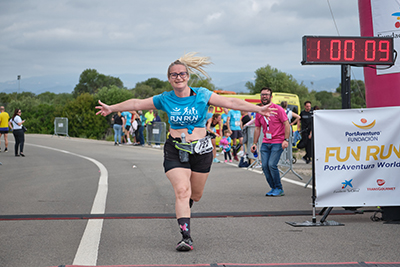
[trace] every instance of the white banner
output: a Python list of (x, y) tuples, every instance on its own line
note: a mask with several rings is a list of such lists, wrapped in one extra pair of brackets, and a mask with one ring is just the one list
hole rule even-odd
[(315, 166), (316, 192), (317, 196), (316, 201), (316, 207), (395, 206), (400, 206), (400, 121), (397, 117), (400, 113), (400, 107), (387, 107), (383, 108), (336, 110), (314, 110)]
[[(374, 36), (383, 37), (394, 37), (394, 49), (400, 54), (400, 2), (399, 0), (371, 0), (371, 5)], [(399, 55), (396, 62), (394, 66), (386, 70), (377, 70), (377, 75), (395, 73), (399, 73), (400, 71)], [(384, 66), (378, 66), (378, 68), (382, 68)]]

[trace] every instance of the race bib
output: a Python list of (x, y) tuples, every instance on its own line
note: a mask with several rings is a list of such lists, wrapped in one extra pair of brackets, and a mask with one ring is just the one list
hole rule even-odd
[(207, 136), (199, 140), (198, 141), (196, 144), (194, 149), (195, 153), (200, 154), (205, 154), (211, 152), (213, 149), (213, 147), (210, 136)]

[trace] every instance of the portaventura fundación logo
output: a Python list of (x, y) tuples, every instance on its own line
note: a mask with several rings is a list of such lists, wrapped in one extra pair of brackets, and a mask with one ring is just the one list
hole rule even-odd
[(364, 130), (373, 128), (375, 125), (376, 124), (376, 120), (372, 121), (374, 122), (368, 123), (367, 119), (363, 118), (360, 120), (361, 124), (357, 124), (353, 122), (352, 123), (357, 127)]
[[(375, 131), (356, 131), (352, 132), (346, 131), (344, 135), (347, 137), (347, 141), (350, 142), (374, 142), (379, 140), (379, 136), (381, 132), (379, 131), (373, 132)], [(358, 128), (364, 130), (368, 130), (373, 128), (376, 124), (376, 119), (371, 122), (364, 118), (360, 118), (360, 122), (354, 123), (356, 122), (352, 121), (352, 124)]]

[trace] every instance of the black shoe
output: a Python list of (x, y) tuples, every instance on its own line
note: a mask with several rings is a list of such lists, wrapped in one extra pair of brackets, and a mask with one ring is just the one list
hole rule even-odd
[(22, 153), (20, 153), (20, 156), (24, 157), (26, 156)]
[(193, 250), (193, 241), (190, 237), (188, 238), (182, 238), (182, 239), (177, 245), (176, 250), (179, 251), (188, 251)]
[(20, 155), (16, 154), (15, 157), (20, 157)]
[(8, 152), (8, 148), (6, 147), (4, 151), (4, 152)]

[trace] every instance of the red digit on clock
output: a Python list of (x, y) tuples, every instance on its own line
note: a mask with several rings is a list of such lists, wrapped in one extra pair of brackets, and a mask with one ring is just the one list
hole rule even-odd
[[(341, 41), (339, 40), (331, 40), (330, 45), (330, 59), (333, 60), (340, 60), (341, 48)], [(334, 46), (336, 43), (337, 47), (335, 50)], [(336, 57), (335, 55), (336, 53)]]
[[(374, 61), (375, 59), (376, 48), (376, 44), (375, 41), (371, 40), (370, 42), (369, 40), (365, 42), (365, 60), (368, 61)], [(369, 56), (370, 55), (372, 56)]]
[(344, 60), (349, 61), (353, 61), (355, 57), (355, 41), (353, 40), (346, 40), (344, 43)]
[[(387, 61), (389, 58), (389, 41), (380, 41), (379, 44), (379, 51), (382, 53), (386, 53), (386, 57), (384, 58), (380, 58), (380, 61)], [(385, 48), (382, 47), (385, 46)]]

